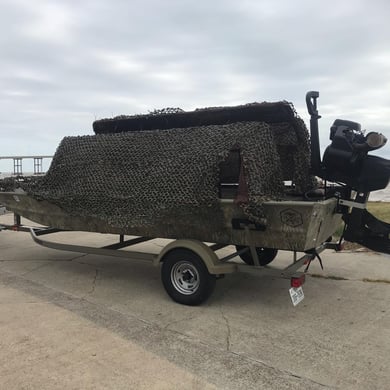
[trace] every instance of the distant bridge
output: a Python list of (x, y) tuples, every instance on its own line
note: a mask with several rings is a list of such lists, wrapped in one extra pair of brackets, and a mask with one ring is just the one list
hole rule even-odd
[(43, 159), (50, 159), (54, 156), (44, 155), (37, 155), (35, 156), (0, 156), (0, 160), (13, 160), (13, 174), (15, 175), (22, 176), (23, 174), (23, 165), (22, 167), (23, 160), (28, 159), (33, 160), (34, 170), (34, 175), (44, 174), (43, 173)]

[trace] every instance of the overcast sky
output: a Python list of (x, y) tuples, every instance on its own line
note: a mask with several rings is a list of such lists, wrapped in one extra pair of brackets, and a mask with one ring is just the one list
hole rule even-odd
[[(180, 107), (188, 111), (197, 107), (241, 104), (249, 102), (287, 100), (293, 102), (300, 116), (309, 124), (304, 100), (307, 90), (320, 90), (319, 110), (322, 116), (320, 123), (322, 147), (326, 146), (330, 124), (337, 118), (356, 120), (369, 130), (377, 130), (390, 137), (390, 0), (329, 0), (325, 1), (232, 0), (221, 1), (165, 0), (74, 0), (0, 0), (0, 155), (53, 154), (63, 136), (92, 134), (92, 122), (96, 119), (122, 114), (146, 113), (151, 110), (166, 107)], [(390, 158), (390, 143), (379, 153)]]

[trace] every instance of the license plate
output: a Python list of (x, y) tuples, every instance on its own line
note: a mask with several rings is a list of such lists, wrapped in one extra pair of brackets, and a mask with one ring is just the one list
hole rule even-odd
[(292, 302), (294, 306), (298, 305), (304, 298), (304, 293), (302, 287), (297, 287), (299, 288), (290, 288), (289, 291)]

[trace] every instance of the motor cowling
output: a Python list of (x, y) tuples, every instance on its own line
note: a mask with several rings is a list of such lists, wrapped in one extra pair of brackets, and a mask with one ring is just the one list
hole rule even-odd
[(360, 124), (355, 122), (338, 119), (333, 124), (330, 131), (330, 140), (333, 142), (326, 148), (322, 162), (322, 177), (327, 180), (337, 182), (341, 182), (360, 192), (369, 192), (385, 188), (388, 185), (390, 176), (390, 160), (375, 156), (368, 155), (369, 151), (375, 150), (385, 145), (387, 140), (385, 136), (376, 132), (371, 132), (366, 135), (362, 132)]

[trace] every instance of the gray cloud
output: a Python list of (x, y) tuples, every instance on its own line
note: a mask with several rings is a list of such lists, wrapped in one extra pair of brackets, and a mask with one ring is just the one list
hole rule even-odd
[[(306, 90), (319, 89), (321, 94), (319, 104), (321, 113), (322, 145), (326, 146), (329, 126), (338, 117), (356, 120), (369, 129), (381, 131), (390, 138), (390, 126), (386, 120), (390, 115), (390, 55), (388, 51), (390, 2), (386, 1), (329, 1), (320, 3), (306, 0), (300, 2), (261, 0), (198, 2), (186, 0), (160, 1), (93, 1), (3, 0), (0, 18), (2, 33), (0, 37), (1, 60), (0, 65), (0, 155), (34, 153), (53, 153), (61, 138), (67, 135), (92, 133), (91, 123), (95, 119), (114, 115), (138, 113), (169, 106), (191, 109), (202, 106), (236, 104), (256, 101), (285, 99), (293, 102), (299, 114), (308, 122), (304, 101)], [(389, 146), (381, 154), (390, 157)]]

